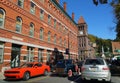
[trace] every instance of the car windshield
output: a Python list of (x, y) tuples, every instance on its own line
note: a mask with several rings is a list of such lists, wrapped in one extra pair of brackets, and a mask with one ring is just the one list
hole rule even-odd
[(85, 65), (95, 65), (93, 64), (100, 65), (104, 65), (104, 63), (102, 59), (88, 59), (85, 61)]
[(31, 63), (24, 63), (24, 64), (20, 66), (22, 67), (32, 67), (34, 65)]

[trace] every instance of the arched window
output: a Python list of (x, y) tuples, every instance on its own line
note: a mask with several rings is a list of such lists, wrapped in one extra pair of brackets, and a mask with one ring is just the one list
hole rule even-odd
[(44, 18), (44, 10), (40, 9), (40, 19), (43, 20)]
[(35, 14), (35, 5), (32, 1), (31, 4), (30, 12), (31, 14)]
[(48, 15), (48, 24), (52, 23), (51, 22), (51, 17), (52, 16)]
[(54, 28), (56, 28), (57, 22), (55, 18), (54, 21)]
[(42, 28), (40, 28), (40, 39), (43, 40), (44, 29)]
[(48, 42), (50, 42), (51, 38), (51, 32), (49, 30), (48, 35)]
[(22, 21), (21, 17), (17, 16), (19, 17), (16, 17), (16, 32), (21, 32), (22, 26)]
[(23, 8), (24, 4), (24, 0), (18, 0), (18, 6), (22, 8)]
[(4, 10), (0, 8), (0, 28), (4, 28), (5, 15), (5, 11)]
[(31, 21), (30, 25), (30, 29), (29, 34), (32, 38), (34, 35), (34, 25)]

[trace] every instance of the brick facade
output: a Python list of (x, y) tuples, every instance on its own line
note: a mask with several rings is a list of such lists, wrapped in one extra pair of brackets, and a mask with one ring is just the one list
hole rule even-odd
[[(17, 2), (20, 0), (0, 0), (0, 19), (2, 19), (3, 25), (0, 25), (0, 46), (2, 49), (2, 53), (3, 57), (0, 57), (2, 59), (0, 65), (1, 72), (2, 70), (3, 72), (6, 68), (10, 68), (11, 66), (16, 67), (23, 63), (27, 61), (36, 60), (38, 60), (38, 57), (42, 57), (41, 61), (42, 60), (45, 64), (47, 62), (47, 58), (51, 55), (54, 48), (58, 48), (59, 51), (62, 52), (65, 57), (67, 56), (63, 53), (65, 53), (65, 49), (69, 47), (68, 46), (69, 44), (70, 54), (71, 58), (75, 58), (74, 59), (78, 58), (78, 43), (77, 39), (78, 29), (76, 24), (74, 21), (59, 4), (59, 3), (54, 0), (24, 0), (22, 8), (20, 3)], [(20, 21), (17, 17), (21, 18), (22, 22), (20, 32), (17, 32), (16, 29), (17, 20)], [(30, 35), (30, 24), (31, 22), (34, 26), (34, 32), (32, 38)], [(42, 10), (44, 11), (44, 15), (43, 19), (40, 19), (40, 14), (41, 14), (40, 10)], [(43, 39), (40, 39), (40, 31), (41, 27), (43, 30)], [(50, 41), (48, 41), (48, 32), (50, 32)], [(49, 18), (48, 17), (50, 14), (50, 23), (48, 23)], [(54, 26), (55, 24), (55, 19), (56, 21), (56, 27)], [(55, 40), (55, 34), (56, 36), (56, 43)], [(15, 61), (19, 62), (18, 63), (17, 65)], [(30, 9), (32, 9), (31, 6), (33, 7), (33, 10)], [(1, 12), (2, 10), (2, 14)]]

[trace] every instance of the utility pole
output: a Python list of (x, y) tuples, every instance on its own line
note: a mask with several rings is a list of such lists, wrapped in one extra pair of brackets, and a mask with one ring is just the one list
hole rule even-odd
[(68, 57), (70, 60), (70, 52), (69, 41), (69, 31), (68, 33)]
[(68, 46), (65, 50), (65, 54), (69, 55), (68, 56), (68, 59), (70, 59), (70, 51), (69, 38), (69, 32), (68, 30), (67, 36), (68, 44), (67, 42)]

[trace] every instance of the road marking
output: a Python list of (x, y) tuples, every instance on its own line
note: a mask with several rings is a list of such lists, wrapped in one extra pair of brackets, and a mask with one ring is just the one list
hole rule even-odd
[(50, 77), (48, 76), (44, 76), (46, 77), (41, 77), (33, 79), (30, 79), (26, 82), (32, 82), (32, 83), (37, 81)]

